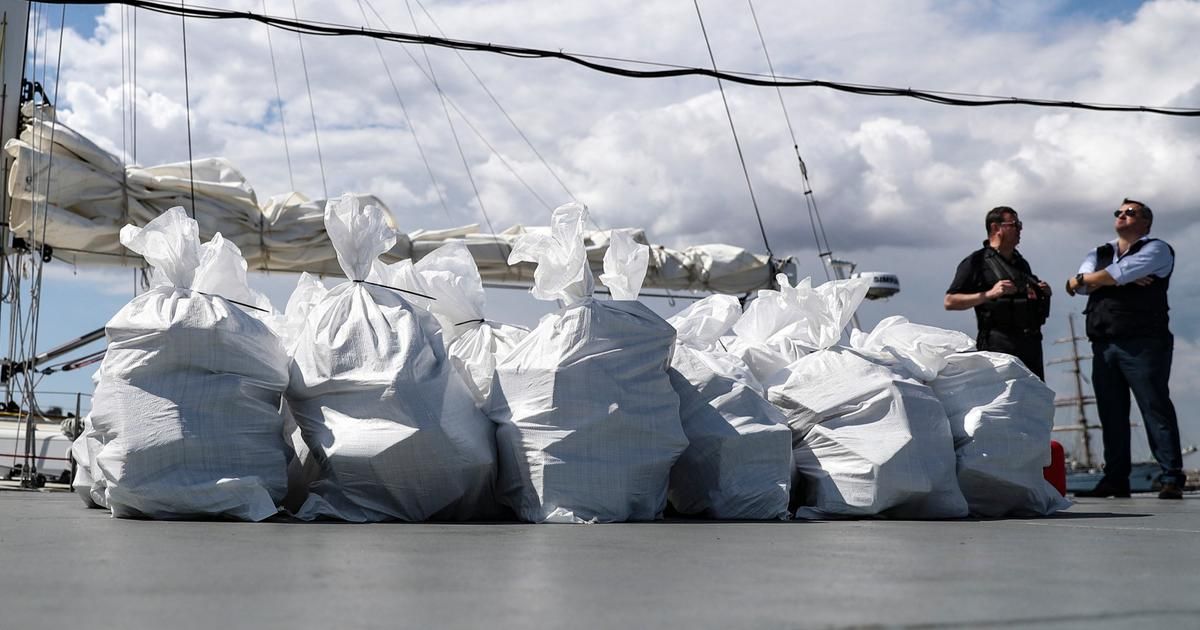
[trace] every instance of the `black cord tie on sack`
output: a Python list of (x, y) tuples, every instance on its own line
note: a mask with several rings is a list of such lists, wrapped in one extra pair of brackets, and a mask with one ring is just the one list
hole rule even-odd
[(210, 297), (217, 297), (225, 300), (233, 304), (258, 311), (269, 313), (272, 311), (259, 307), (234, 300), (219, 295), (211, 294), (192, 289), (193, 292)]
[(391, 290), (416, 296), (433, 301), (437, 301), (437, 299), (432, 296), (413, 291), (390, 286), (363, 280), (350, 280), (355, 283), (360, 283)]
[(454, 326), (461, 326), (474, 323), (484, 323), (486, 319), (482, 318), (478, 318), (476, 319), (472, 319), (461, 322), (454, 324)]

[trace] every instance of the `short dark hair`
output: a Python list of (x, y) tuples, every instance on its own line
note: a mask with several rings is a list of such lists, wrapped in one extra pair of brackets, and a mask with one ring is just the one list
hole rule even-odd
[(1123, 206), (1129, 204), (1133, 204), (1138, 206), (1141, 212), (1146, 218), (1148, 227), (1153, 225), (1153, 211), (1149, 206), (1142, 202), (1134, 199), (1124, 198), (1120, 206)]
[(991, 225), (1003, 223), (1005, 214), (1011, 214), (1017, 217), (1017, 213), (1013, 208), (1006, 206), (998, 206), (993, 208), (986, 214), (985, 221), (985, 231), (990, 237)]

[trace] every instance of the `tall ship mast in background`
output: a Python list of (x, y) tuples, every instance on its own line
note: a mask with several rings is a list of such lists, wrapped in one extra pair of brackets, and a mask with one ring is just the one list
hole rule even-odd
[(1101, 428), (1099, 424), (1088, 424), (1086, 406), (1095, 404), (1095, 396), (1084, 394), (1083, 385), (1084, 378), (1081, 368), (1081, 362), (1092, 357), (1079, 355), (1078, 342), (1086, 340), (1075, 333), (1074, 313), (1068, 315), (1070, 337), (1054, 340), (1054, 344), (1070, 343), (1071, 352), (1069, 357), (1048, 361), (1049, 365), (1069, 363), (1071, 367), (1069, 371), (1073, 374), (1075, 386), (1074, 396), (1055, 398), (1055, 408), (1069, 407), (1076, 409), (1076, 416), (1072, 425), (1055, 426), (1053, 430), (1057, 432), (1078, 432), (1078, 451), (1071, 451), (1069, 460), (1072, 468), (1090, 470), (1097, 466), (1091, 447), (1090, 431)]

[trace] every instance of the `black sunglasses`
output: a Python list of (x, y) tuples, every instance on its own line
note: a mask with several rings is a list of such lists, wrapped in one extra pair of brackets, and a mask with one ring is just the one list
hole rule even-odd
[(1122, 210), (1120, 209), (1114, 211), (1113, 215), (1115, 218), (1119, 218), (1123, 216), (1135, 218), (1138, 216), (1138, 210), (1136, 209), (1130, 208)]

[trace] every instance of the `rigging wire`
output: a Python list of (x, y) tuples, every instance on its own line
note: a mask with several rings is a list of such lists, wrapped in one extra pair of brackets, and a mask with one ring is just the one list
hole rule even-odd
[(192, 141), (190, 104), (190, 85), (188, 67), (188, 55), (186, 31), (186, 16), (181, 13), (181, 23), (183, 58), (185, 94), (185, 107), (187, 131), (189, 176), (191, 208), (191, 219), (196, 220), (196, 204), (194, 170), (194, 157)]
[[(758, 203), (753, 188), (741, 145), (737, 134), (732, 115), (725, 93), (721, 79), (717, 77), (717, 83), (721, 97), (730, 127), (737, 153), (744, 175), (750, 197), (765, 248), (770, 259), (775, 259), (770, 246)], [(699, 5), (699, 0), (693, 0), (699, 22), (706, 46), (714, 71), (718, 69)]]
[[(29, 358), (35, 356), (40, 319), (40, 302), (45, 255), (34, 256), (35, 279), (31, 289), (36, 290), (31, 295), (30, 319), (32, 323), (32, 334), (29, 347)], [(51, 126), (47, 158), (46, 176), (46, 189), (43, 199), (43, 209), (40, 236), (37, 242), (41, 245), (44, 251), (49, 220), (49, 209), (50, 189), (52, 182), (51, 173), (53, 165), (54, 140), (57, 128), (56, 124)], [(59, 37), (54, 81), (54, 102), (58, 102), (59, 88), (60, 83), (63, 40), (66, 28), (65, 22), (66, 6), (64, 5), (60, 18)], [(37, 225), (35, 213), (34, 224), (35, 231)], [(32, 390), (28, 394), (32, 398)]]
[[(9, 205), (7, 195), (0, 195), (0, 313), (2, 313), (4, 291), (7, 287), (5, 282), (8, 271)], [(3, 48), (0, 48), (0, 83), (4, 86), (0, 95), (0, 112), (7, 108), (7, 62), (3, 54)], [(5, 11), (0, 28), (0, 45), (7, 44), (8, 38), (8, 15)], [(0, 137), (5, 136), (4, 119), (0, 117)], [(4, 180), (7, 181), (8, 164), (4, 163)]]
[[(266, 32), (276, 95), (277, 110), (279, 115), (284, 147), (289, 176), (289, 184), (292, 191), (296, 190), (293, 167), (290, 152), (286, 128), (284, 104), (281, 94), (277, 69), (276, 59), (273, 47), (271, 32), (271, 27), (265, 27)], [(266, 5), (266, 0), (261, 0), (264, 14), (267, 10)]]
[(704, 68), (674, 66), (657, 62), (635, 61), (630, 62), (664, 68), (660, 70), (643, 71), (591, 61), (602, 57), (569, 53), (562, 50), (551, 50), (451, 39), (433, 36), (376, 30), (322, 22), (293, 20), (250, 12), (181, 5), (177, 6), (150, 0), (45, 0), (49, 4), (125, 4), (164, 14), (184, 14), (200, 19), (257, 21), (287, 31), (320, 36), (370, 37), (401, 43), (423, 44), (460, 50), (487, 52), (525, 59), (541, 58), (562, 60), (604, 73), (633, 78), (667, 78), (693, 75), (717, 78), (741, 84), (763, 87), (817, 87), (866, 96), (905, 97), (943, 105), (970, 107), (1016, 105), (1096, 111), (1135, 112), (1187, 117), (1200, 117), (1200, 108), (1109, 104), (918, 89), (786, 77), (770, 79), (756, 73), (723, 71)]
[[(313, 100), (310, 80), (303, 43), (303, 38), (301, 33), (297, 30), (297, 35), (302, 63), (303, 72), (305, 79), (312, 120), (314, 137), (321, 177), (324, 196), (328, 200), (329, 195), (319, 137), (318, 128), (315, 112), (315, 106)], [(292, 6), (295, 17), (299, 22), (298, 12), (295, 0), (292, 0)]]
[[(18, 265), (13, 267), (14, 280), (12, 284), (14, 291), (14, 300), (11, 315), (10, 357), (15, 357), (19, 360), (25, 360), (33, 354), (26, 355), (34, 317), (32, 308), (26, 309), (20, 287), (20, 281), (23, 275), (32, 278), (35, 274), (32, 259), (25, 260), (18, 254)], [(48, 5), (34, 15), (33, 67), (30, 74), (34, 79), (35, 85), (45, 85), (49, 66), (48, 55), (50, 21)], [(30, 230), (27, 241), (30, 253), (36, 250), (37, 206), (36, 200), (30, 207)], [(37, 169), (29, 185), (35, 191), (41, 187), (42, 169)], [(35, 133), (31, 139), (34, 147), (41, 150), (47, 140), (39, 133)], [(31, 284), (29, 291), (31, 304), (37, 302), (37, 287)], [(27, 397), (27, 389), (18, 381), (16, 386), (23, 399)], [(41, 82), (37, 81), (38, 71), (39, 45), (41, 49)], [(47, 162), (46, 177), (48, 178), (52, 155), (47, 154)], [(54, 106), (50, 104), (49, 109), (53, 112)], [(47, 98), (43, 89), (43, 98)]]
[[(6, 356), (24, 359), (19, 354), (23, 349), (27, 331), (23, 319), (25, 309), (22, 303), (22, 280), (27, 270), (24, 255), (18, 251), (11, 260), (6, 259), (6, 269), (10, 276), (5, 299), (11, 304), (9, 321), (8, 352)], [(33, 83), (37, 84), (39, 58), (44, 61), (44, 55), (39, 55), (39, 49), (46, 39), (43, 34), (47, 27), (43, 26), (43, 20), (50, 7), (35, 3), (27, 19), (26, 29), (33, 32), (33, 40), (26, 52), (26, 60), (29, 66), (29, 73), (22, 72), (23, 77), (27, 75), (33, 78)], [(41, 168), (36, 168), (29, 184), (35, 191), (39, 188)], [(39, 150), (44, 141), (38, 133), (31, 136), (31, 144)], [(7, 400), (12, 400), (12, 388), (18, 384), (11, 381), (6, 384)], [(36, 219), (36, 202), (31, 209), (32, 219)], [(11, 220), (11, 212), (6, 218), (6, 222)], [(32, 50), (32, 60), (28, 53)]]
[[(434, 190), (438, 198), (445, 215), (449, 218), (450, 212), (446, 200), (422, 145), (417, 134), (412, 120), (379, 42), (375, 40), (373, 42), (392, 89), (413, 139), (420, 157), (430, 178)], [(363, 0), (358, 0), (357, 4), (363, 17), (364, 25), (369, 25), (369, 19), (363, 5)], [(379, 17), (373, 6), (372, 11)]]
[[(491, 143), (473, 123), (463, 110), (449, 94), (442, 91), (440, 93), (447, 103), (477, 137), (521, 185), (546, 209), (552, 209), (524, 179), (508, 160)], [(438, 87), (434, 80), (403, 42), (401, 48), (426, 80), (437, 89)], [(385, 30), (388, 27), (378, 12), (368, 0), (367, 6), (384, 25)]]
[[(40, 39), (43, 45), (42, 56), (42, 74), (40, 83), (43, 86), (47, 85), (48, 59), (48, 51), (49, 39), (48, 32), (50, 23), (49, 12), (49, 7), (45, 7), (47, 8), (41, 13), (40, 17), (43, 21), (42, 29), (46, 30), (48, 34)], [(36, 72), (33, 76), (36, 78)]]
[(537, 202), (547, 209), (553, 209), (520, 174), (515, 168), (493, 144), (484, 136), (482, 132), (471, 120), (451, 96), (441, 89), (435, 78), (430, 75), (411, 52), (405, 48), (404, 50), (424, 77), (438, 90), (441, 97), (475, 135), (480, 142), (488, 149)]
[[(432, 70), (427, 71), (405, 45), (400, 47), (408, 57), (424, 77), (433, 87), (438, 92), (438, 96), (443, 99), (443, 108), (448, 104), (470, 130), (475, 133), (475, 137), (493, 154), (508, 171), (524, 188), (529, 194), (541, 204), (543, 208), (549, 210), (553, 207), (545, 201), (523, 177), (517, 170), (499, 150), (489, 142), (486, 136), (475, 125), (454, 99), (442, 89), (436, 77), (432, 76)], [(375, 14), (380, 23), (383, 23), (383, 17), (379, 16), (379, 12), (375, 10), (370, 1), (367, 1), (367, 6)], [(428, 53), (422, 50), (427, 61), (428, 59)], [(409, 18), (412, 19), (413, 13), (409, 10)], [(385, 22), (383, 28), (388, 28)]]
[[(832, 262), (832, 250), (828, 243), (828, 239), (823, 226), (820, 222), (820, 215), (808, 176), (806, 165), (801, 155), (795, 133), (783, 96), (781, 87), (776, 86), (776, 91), (798, 162), (804, 188), (803, 193), (813, 233), (814, 241), (819, 256), (823, 258), (827, 252)], [(753, 0), (746, 0), (768, 65), (771, 77), (775, 77), (776, 73), (753, 4)], [(830, 265), (822, 265), (827, 281), (832, 279), (830, 275)], [(818, 233), (818, 224), (820, 228)]]
[[(481, 78), (467, 61), (460, 51), (454, 50), (456, 55), (493, 103), (516, 132), (572, 201), (579, 202), (577, 198), (538, 150), (520, 127)], [(440, 35), (445, 38), (446, 34), (428, 10), (420, 0), (414, 0)]]
[[(34, 374), (22, 373), (18, 377), (24, 386), (21, 390), (28, 409), (18, 411), (18, 423), (25, 415), (25, 445), (22, 472), (22, 485), (32, 484), (36, 460), (35, 419), (36, 402), (34, 396), (38, 378)], [(29, 335), (22, 343), (20, 361), (25, 362), (35, 357), (40, 326), (40, 304), (43, 281), (44, 255), (33, 255), (33, 279), (30, 289), (30, 305), (25, 329)], [(40, 243), (44, 252), (49, 219), (49, 199), (53, 161), (54, 137), (58, 125), (52, 125), (50, 130), (49, 147), (46, 170), (46, 191), (43, 198), (40, 237), (35, 243)], [(63, 40), (66, 28), (65, 19), (67, 6), (63, 5), (60, 20), (54, 88), (54, 102), (58, 101), (61, 70)], [(37, 234), (37, 214), (35, 203), (32, 214), (34, 234)]]
[[(11, 206), (7, 195), (4, 195), (4, 222), (3, 241), (0, 245), (3, 249), (3, 293), (0, 297), (1, 302), (10, 304), (7, 335), (7, 357), (17, 357), (17, 340), (20, 334), (21, 314), (21, 277), (20, 268), (24, 257), (19, 253), (14, 253), (10, 247), (11, 229)], [(23, 55), (22, 66), (22, 78), (27, 75), (36, 78), (37, 74), (38, 48), (38, 40), (40, 33), (40, 13), (43, 8), (41, 4), (32, 4), (30, 9), (26, 14), (25, 30), (26, 34), (26, 48)], [(13, 400), (14, 380), (4, 381), (5, 403)], [(17, 439), (14, 435), (13, 447), (14, 461), (17, 450)], [(34, 145), (38, 144), (37, 135), (30, 139)], [(29, 32), (33, 33), (32, 47), (29, 41)], [(32, 184), (36, 188), (36, 170)], [(18, 93), (17, 98), (20, 104), (21, 93)]]
[(137, 145), (136, 140), (136, 109), (137, 103), (136, 80), (136, 40), (137, 36), (136, 21), (137, 8), (122, 5), (121, 26), (122, 102), (122, 160), (124, 164), (127, 157), (136, 164)]
[(137, 90), (137, 43), (138, 39), (137, 18), (137, 11), (136, 7), (132, 7), (132, 49), (131, 53), (132, 97), (132, 118), (131, 122), (132, 142), (132, 159), (135, 164), (137, 163), (137, 151), (138, 147), (137, 138), (137, 111), (138, 107)]
[(122, 167), (124, 167), (125, 156), (129, 154), (127, 143), (128, 134), (127, 125), (128, 119), (127, 102), (129, 94), (127, 71), (128, 53), (128, 40), (127, 17), (129, 7), (121, 6), (121, 30), (120, 34), (121, 40), (121, 155)]
[[(479, 209), (491, 235), (495, 235), (496, 231), (487, 212), (486, 207), (478, 188), (468, 161), (454, 125), (449, 109), (446, 104), (445, 94), (437, 80), (433, 65), (429, 57), (427, 49), (423, 48), (423, 52), (430, 76), (439, 95), (454, 141), (463, 163), (469, 181), (474, 192)], [(418, 29), (417, 23), (408, 0), (404, 0), (415, 31)], [(502, 258), (506, 258), (500, 245), (496, 242), (496, 246)]]
[[(127, 138), (127, 133), (132, 134), (127, 128), (131, 112), (136, 102), (136, 92), (131, 91), (132, 79), (126, 74), (133, 75), (132, 66), (135, 55), (132, 50), (129, 13), (136, 13), (136, 8), (122, 6), (121, 32), (122, 40), (121, 62), (122, 68), (122, 97), (121, 101), (122, 123), (121, 187), (122, 224), (129, 224), (128, 167), (127, 159), (131, 153), (126, 143), (129, 139), (132, 143), (132, 138)], [(132, 118), (136, 121), (136, 113)]]

